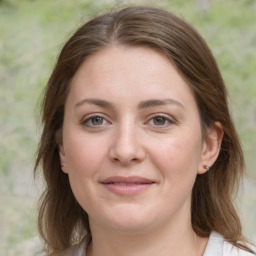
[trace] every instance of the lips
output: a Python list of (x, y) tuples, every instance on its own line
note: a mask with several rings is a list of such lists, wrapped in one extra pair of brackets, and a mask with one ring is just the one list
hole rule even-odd
[(106, 178), (100, 183), (107, 189), (112, 192), (116, 194), (125, 196), (126, 195), (135, 195), (140, 193), (148, 189), (153, 186), (155, 182), (146, 178), (142, 177), (134, 176), (127, 177), (119, 176), (114, 176)]

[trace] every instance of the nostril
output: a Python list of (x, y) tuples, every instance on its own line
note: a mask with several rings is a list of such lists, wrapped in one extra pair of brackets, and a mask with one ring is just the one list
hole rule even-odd
[(115, 157), (111, 159), (113, 160), (112, 161), (116, 163), (119, 163), (123, 165), (128, 165), (137, 163), (141, 160), (140, 159), (136, 157), (132, 158), (126, 157), (128, 158), (123, 158)]

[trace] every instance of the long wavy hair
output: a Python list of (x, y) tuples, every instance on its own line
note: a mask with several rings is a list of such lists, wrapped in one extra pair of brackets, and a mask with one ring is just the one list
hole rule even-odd
[(42, 118), (43, 128), (35, 165), (35, 173), (42, 171), (45, 182), (45, 189), (39, 204), (38, 225), (41, 237), (45, 240), (46, 252), (59, 255), (63, 250), (87, 237), (89, 244), (91, 235), (87, 214), (77, 202), (70, 187), (68, 176), (61, 170), (58, 146), (61, 140), (65, 101), (69, 92), (70, 82), (80, 66), (89, 56), (111, 45), (124, 45), (130, 47), (142, 46), (151, 48), (167, 56), (187, 83), (194, 95), (200, 114), (202, 133), (209, 127), (217, 121), (222, 124), (224, 135), (219, 155), (217, 160), (209, 172), (197, 176), (192, 192), (191, 213), (191, 220), (193, 228), (196, 234), (202, 237), (208, 237), (213, 230), (219, 233), (228, 241), (241, 248), (250, 251), (244, 243), (246, 241), (242, 234), (241, 223), (233, 204), (235, 194), (244, 173), (244, 159), (239, 140), (228, 109), (226, 88), (218, 67), (212, 54), (204, 40), (194, 28), (186, 22), (173, 14), (158, 8), (138, 6), (115, 11), (96, 17), (80, 27), (66, 43), (62, 49), (47, 85), (42, 105)]

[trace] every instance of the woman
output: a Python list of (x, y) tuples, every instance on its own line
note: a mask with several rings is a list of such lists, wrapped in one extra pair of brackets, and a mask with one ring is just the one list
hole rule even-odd
[(41, 201), (39, 215), (39, 230), (46, 244), (47, 253), (54, 255), (84, 255), (88, 256), (109, 255), (206, 255), (253, 255), (243, 235), (240, 221), (233, 205), (233, 198), (244, 172), (244, 161), (239, 140), (228, 110), (226, 88), (216, 63), (204, 40), (191, 26), (171, 13), (156, 8), (142, 7), (131, 7), (94, 18), (79, 29), (64, 46), (48, 83), (43, 104), (42, 120), (44, 127), (39, 148), (35, 171), (41, 163), (46, 184), (46, 188)]

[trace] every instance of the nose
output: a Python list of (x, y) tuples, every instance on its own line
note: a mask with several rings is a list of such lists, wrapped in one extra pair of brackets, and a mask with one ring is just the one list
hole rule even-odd
[(123, 165), (129, 165), (134, 163), (138, 163), (144, 160), (146, 153), (144, 148), (141, 143), (141, 136), (139, 136), (138, 132), (138, 128), (135, 127), (131, 125), (123, 125), (123, 126), (116, 130), (116, 131), (113, 137), (113, 142), (110, 149), (109, 154), (112, 161), (117, 162)]

